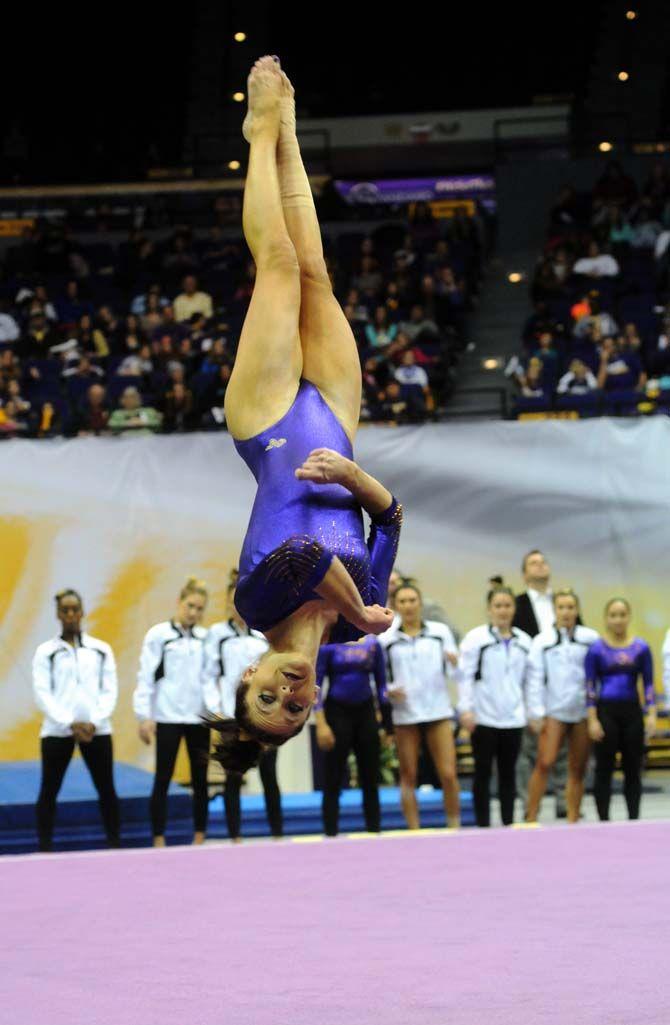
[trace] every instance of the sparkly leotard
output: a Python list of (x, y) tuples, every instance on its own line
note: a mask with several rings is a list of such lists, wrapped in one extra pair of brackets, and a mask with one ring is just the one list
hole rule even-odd
[[(388, 581), (397, 550), (402, 512), (395, 500), (383, 514), (373, 517), (370, 534), (366, 545), (361, 508), (348, 490), (337, 484), (320, 485), (296, 479), (295, 471), (315, 448), (326, 447), (352, 459), (352, 447), (344, 429), (315, 386), (302, 379), (296, 398), (287, 413), (276, 423), (251, 439), (234, 443), (256, 479), (258, 488), (241, 554), (235, 605), (248, 626), (265, 632), (308, 602), (319, 597), (314, 593), (336, 555), (348, 570), (365, 604), (385, 603)], [(359, 638), (360, 632), (340, 617), (331, 634), (331, 642)]]

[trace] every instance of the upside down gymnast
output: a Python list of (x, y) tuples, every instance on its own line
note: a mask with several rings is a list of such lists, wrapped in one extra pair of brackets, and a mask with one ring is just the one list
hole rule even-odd
[[(248, 626), (264, 632), (271, 649), (245, 672), (237, 690), (235, 719), (212, 722), (222, 736), (215, 755), (228, 771), (243, 772), (257, 762), (263, 746), (283, 744), (302, 729), (317, 698), (315, 669), (318, 650), (325, 636), (338, 643), (387, 630), (394, 616), (385, 606), (388, 580), (397, 550), (402, 510), (388, 490), (353, 462), (352, 444), (358, 427), (361, 393), (360, 363), (352, 331), (333, 293), (323, 254), (321, 236), (310, 187), (296, 140), (294, 90), (275, 57), (263, 57), (255, 63), (248, 80), (249, 111), (242, 129), (250, 147), (243, 211), (244, 234), (256, 264), (256, 281), (226, 396), (226, 420), (238, 451), (257, 480), (257, 492), (241, 554), (235, 605)], [(371, 517), (371, 531), (366, 545), (361, 509)]]

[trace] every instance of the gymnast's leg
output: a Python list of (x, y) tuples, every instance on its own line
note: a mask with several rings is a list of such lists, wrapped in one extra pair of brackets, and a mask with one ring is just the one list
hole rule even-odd
[(299, 262), (301, 294), (299, 331), (303, 357), (303, 376), (317, 387), (342, 424), (352, 442), (359, 423), (361, 393), (361, 371), (357, 347), (347, 319), (333, 293), (324, 258), (321, 235), (309, 181), (303, 164), (296, 133), (295, 108), (292, 85), (282, 71), (283, 91), (277, 158), (280, 188), (285, 222)]
[(299, 335), (300, 279), (297, 258), (286, 227), (280, 196), (276, 158), (282, 84), (279, 70), (271, 58), (263, 58), (254, 65), (248, 80), (249, 109), (253, 116), (249, 128), (250, 151), (243, 210), (244, 233), (257, 267), (255, 287), (243, 328), (233, 371), (226, 395), (226, 416), (229, 429), (235, 438), (242, 440), (254, 436), (274, 423), (287, 412), (296, 395), (302, 371), (302, 354)]

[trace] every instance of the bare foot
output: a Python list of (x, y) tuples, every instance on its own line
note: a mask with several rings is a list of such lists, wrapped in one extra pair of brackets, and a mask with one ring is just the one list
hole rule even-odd
[(282, 91), (280, 103), (280, 134), (283, 135), (288, 132), (295, 134), (296, 128), (295, 97), (295, 91), (293, 86), (285, 72), (279, 68), (279, 72), (282, 82)]
[(248, 78), (248, 111), (241, 131), (248, 143), (256, 133), (265, 130), (279, 132), (280, 104), (283, 88), (280, 70), (276, 61), (271, 56), (265, 56), (256, 61)]

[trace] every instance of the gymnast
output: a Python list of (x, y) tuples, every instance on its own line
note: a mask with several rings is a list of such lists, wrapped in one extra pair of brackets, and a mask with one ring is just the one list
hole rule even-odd
[[(275, 57), (263, 57), (255, 63), (248, 80), (249, 110), (242, 129), (250, 147), (243, 210), (243, 230), (256, 265), (256, 279), (225, 401), (226, 419), (236, 447), (257, 481), (257, 492), (240, 558), (235, 604), (243, 620), (266, 636), (270, 650), (244, 672), (236, 693), (235, 718), (211, 723), (222, 734), (215, 755), (228, 771), (244, 771), (256, 762), (264, 746), (279, 746), (302, 730), (317, 699), (315, 663), (321, 642), (341, 642), (383, 632), (392, 625), (393, 613), (385, 605), (388, 581), (397, 550), (402, 510), (388, 490), (353, 461), (352, 444), (358, 427), (361, 393), (360, 361), (351, 329), (331, 289), (313, 198), (296, 137), (294, 90)], [(361, 509), (372, 519), (366, 546)]]

